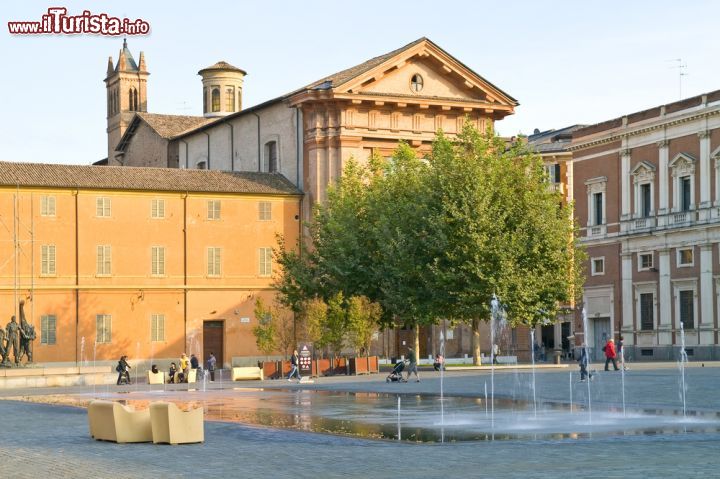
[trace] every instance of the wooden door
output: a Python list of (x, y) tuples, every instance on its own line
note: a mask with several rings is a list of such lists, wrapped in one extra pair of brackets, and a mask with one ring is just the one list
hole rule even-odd
[(212, 351), (217, 359), (217, 369), (223, 368), (224, 360), (224, 321), (204, 321), (203, 328), (203, 367), (206, 368), (206, 362)]

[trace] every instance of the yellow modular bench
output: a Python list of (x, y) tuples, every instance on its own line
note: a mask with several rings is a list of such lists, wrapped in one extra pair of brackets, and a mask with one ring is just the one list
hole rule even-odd
[(175, 444), (204, 442), (204, 413), (202, 408), (194, 409), (186, 412), (179, 409), (174, 403), (164, 402), (154, 402), (150, 404), (150, 415), (152, 426), (152, 437), (153, 443), (162, 443)]
[(111, 441), (119, 443), (152, 442), (152, 431), (149, 410), (134, 411), (132, 407), (122, 405), (117, 402), (96, 400), (91, 402), (88, 408), (88, 415), (90, 434), (94, 439), (99, 440)]
[(152, 385), (157, 384), (164, 384), (165, 380), (165, 374), (163, 371), (159, 371), (156, 373), (154, 373), (150, 370), (147, 371), (148, 379), (148, 384)]
[(231, 373), (232, 381), (243, 380), (263, 380), (264, 378), (262, 369), (258, 367), (233, 367)]

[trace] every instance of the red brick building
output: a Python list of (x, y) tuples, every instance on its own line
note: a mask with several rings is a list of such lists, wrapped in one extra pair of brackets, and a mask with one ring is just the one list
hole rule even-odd
[[(689, 357), (699, 359), (716, 359), (720, 354), (718, 343), (718, 316), (720, 312), (720, 115), (720, 90), (635, 113), (574, 131), (572, 140), (575, 211), (588, 256), (584, 303), (588, 318), (587, 338), (597, 360), (602, 356), (601, 346), (607, 338), (623, 335), (627, 358), (664, 360), (677, 358), (682, 322)], [(577, 315), (575, 330), (582, 331), (581, 318)], [(582, 333), (575, 342), (582, 341)]]

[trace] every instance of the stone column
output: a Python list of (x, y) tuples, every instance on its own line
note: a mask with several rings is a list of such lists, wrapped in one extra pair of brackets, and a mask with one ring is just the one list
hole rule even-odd
[(633, 296), (632, 267), (633, 257), (632, 253), (621, 253), (621, 280), (622, 290), (621, 294), (622, 300), (622, 309), (621, 326), (620, 331), (625, 335), (631, 335), (634, 329), (633, 322), (634, 311)]
[(670, 255), (671, 251), (669, 249), (659, 250), (659, 290), (658, 313), (658, 345), (668, 345), (672, 344), (671, 329), (671, 318), (672, 298), (670, 270)]
[(710, 182), (711, 176), (710, 145), (710, 133), (707, 129), (698, 133), (700, 141), (699, 181), (700, 183), (700, 201), (699, 205), (700, 209), (699, 216), (699, 220), (705, 220), (709, 218), (709, 209), (712, 204)]
[(657, 210), (659, 216), (658, 219), (658, 226), (665, 225), (666, 221), (662, 215), (666, 215), (669, 211), (669, 184), (668, 171), (669, 155), (668, 140), (663, 140), (657, 143), (659, 155), (658, 180), (659, 196), (659, 204)]
[(706, 244), (700, 246), (700, 299), (701, 299), (699, 324), (700, 340), (700, 345), (710, 345), (714, 343), (714, 336), (713, 327), (714, 323), (713, 306), (714, 302), (713, 285), (713, 274), (712, 270), (713, 260), (713, 244)]

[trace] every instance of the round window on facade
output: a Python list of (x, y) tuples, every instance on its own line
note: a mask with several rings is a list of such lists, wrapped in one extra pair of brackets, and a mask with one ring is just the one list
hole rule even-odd
[(411, 79), (411, 90), (414, 92), (420, 92), (423, 88), (423, 80), (422, 76), (418, 74), (414, 74)]

